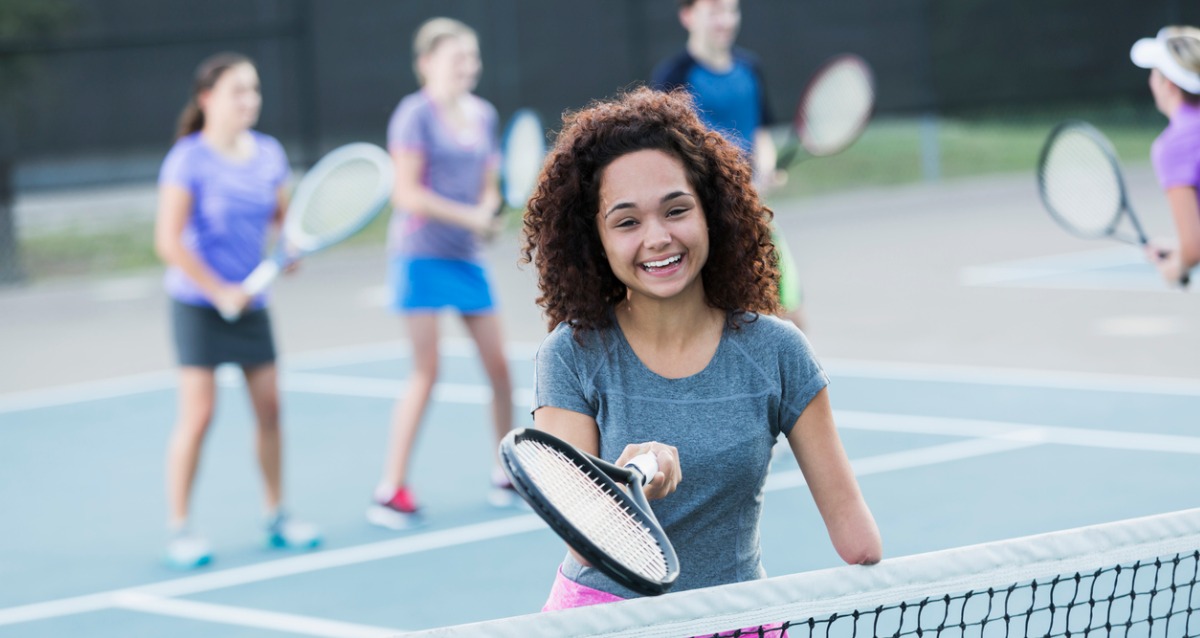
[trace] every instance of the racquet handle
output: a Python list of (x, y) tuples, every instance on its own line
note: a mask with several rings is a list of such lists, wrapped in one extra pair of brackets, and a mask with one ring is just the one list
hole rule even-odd
[(641, 481), (643, 485), (647, 484), (658, 472), (658, 466), (657, 457), (651, 452), (647, 452), (639, 455), (630, 460), (625, 467), (635, 469), (640, 473), (642, 477)]
[[(248, 275), (241, 285), (244, 292), (252, 297), (257, 295), (266, 289), (281, 272), (281, 265), (274, 259), (266, 259)], [(243, 313), (243, 309), (231, 310), (223, 308), (218, 308), (219, 313), (227, 322), (232, 323), (238, 320)]]

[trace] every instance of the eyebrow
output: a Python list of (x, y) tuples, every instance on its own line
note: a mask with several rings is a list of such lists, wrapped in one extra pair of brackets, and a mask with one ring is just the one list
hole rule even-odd
[[(691, 197), (695, 197), (693, 194), (685, 191), (674, 191), (662, 197), (659, 203), (664, 203), (673, 199), (684, 196)], [(628, 208), (633, 208), (634, 204), (631, 202), (620, 202), (609, 209), (604, 215), (605, 218), (615, 211)]]

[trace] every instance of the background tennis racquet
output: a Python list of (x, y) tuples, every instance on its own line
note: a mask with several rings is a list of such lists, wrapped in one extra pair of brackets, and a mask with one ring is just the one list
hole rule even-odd
[(536, 185), (547, 151), (546, 135), (540, 118), (533, 109), (523, 108), (515, 112), (507, 125), (501, 145), (501, 191), (504, 203), (498, 214), (506, 209), (523, 210)]
[(824, 63), (809, 81), (801, 95), (787, 142), (779, 151), (776, 165), (777, 169), (785, 169), (794, 163), (803, 159), (833, 155), (845, 149), (860, 137), (871, 119), (875, 104), (875, 91), (874, 78), (870, 67), (859, 55), (843, 54), (834, 57)]
[(640, 455), (622, 468), (580, 451), (563, 441), (544, 432), (531, 429), (518, 429), (509, 433), (500, 445), (500, 455), (504, 469), (517, 491), (563, 540), (593, 565), (622, 585), (646, 595), (657, 595), (665, 592), (673, 585), (679, 573), (678, 561), (673, 548), (654, 515), (642, 491), (642, 485), (657, 473), (657, 462), (653, 454)]
[[(1039, 193), (1044, 206), (1054, 220), (1074, 235), (1088, 239), (1108, 238), (1143, 247), (1149, 242), (1130, 204), (1120, 165), (1112, 144), (1098, 129), (1085, 121), (1069, 120), (1055, 126), (1041, 150), (1037, 170)], [(1123, 233), (1119, 227), (1122, 217), (1127, 218), (1134, 234)], [(1189, 278), (1185, 275), (1180, 283), (1186, 286)]]
[[(392, 162), (386, 151), (370, 143), (353, 143), (338, 148), (323, 156), (299, 182), (285, 216), (281, 235), (271, 256), (264, 260), (242, 283), (242, 288), (249, 296), (257, 295), (267, 288), (284, 268), (295, 260), (339, 242), (359, 231), (389, 204), (394, 176)], [(239, 318), (243, 310), (218, 309), (222, 316), (231, 323)]]

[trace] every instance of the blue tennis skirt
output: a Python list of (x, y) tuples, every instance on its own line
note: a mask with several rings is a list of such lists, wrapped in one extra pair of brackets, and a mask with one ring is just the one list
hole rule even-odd
[(392, 309), (403, 314), (434, 311), (446, 308), (453, 308), (464, 314), (491, 314), (495, 309), (486, 271), (481, 265), (463, 260), (435, 258), (412, 258), (402, 256), (391, 259), (391, 278), (393, 293)]

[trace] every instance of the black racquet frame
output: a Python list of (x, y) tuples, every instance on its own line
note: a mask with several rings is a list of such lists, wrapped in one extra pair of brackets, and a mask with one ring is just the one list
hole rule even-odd
[[(1084, 120), (1070, 119), (1057, 124), (1047, 137), (1040, 152), (1036, 171), (1039, 197), (1050, 216), (1062, 227), (1075, 236), (1087, 239), (1100, 239), (1109, 238), (1129, 244), (1145, 247), (1149, 242), (1141, 224), (1130, 203), (1123, 171), (1111, 142), (1094, 126)], [(1045, 170), (1048, 159), (1059, 137), (1068, 133), (1083, 135), (1095, 143), (1109, 163), (1116, 178), (1119, 194), (1118, 206), (1110, 222), (1098, 232), (1088, 232), (1080, 229), (1052, 205), (1048, 190)], [(1135, 235), (1131, 236), (1119, 232), (1118, 227), (1123, 217), (1128, 218)], [(1191, 278), (1185, 272), (1180, 281), (1181, 286), (1187, 287)], [(1160, 250), (1159, 257), (1164, 259), (1169, 253)]]
[[(620, 584), (644, 595), (659, 595), (669, 590), (677, 579), (680, 570), (677, 556), (669, 540), (653, 513), (642, 489), (643, 475), (636, 469), (623, 468), (581, 451), (564, 441), (545, 432), (530, 428), (512, 430), (501, 442), (499, 452), (503, 468), (511, 480), (515, 489), (541, 518), (572, 548), (594, 566)], [(666, 561), (666, 576), (660, 581), (654, 581), (633, 573), (590, 540), (557, 510), (532, 480), (517, 458), (516, 448), (522, 441), (534, 441), (554, 449), (590, 473), (590, 479), (598, 485), (602, 485), (629, 513), (632, 517), (645, 527), (662, 550)]]

